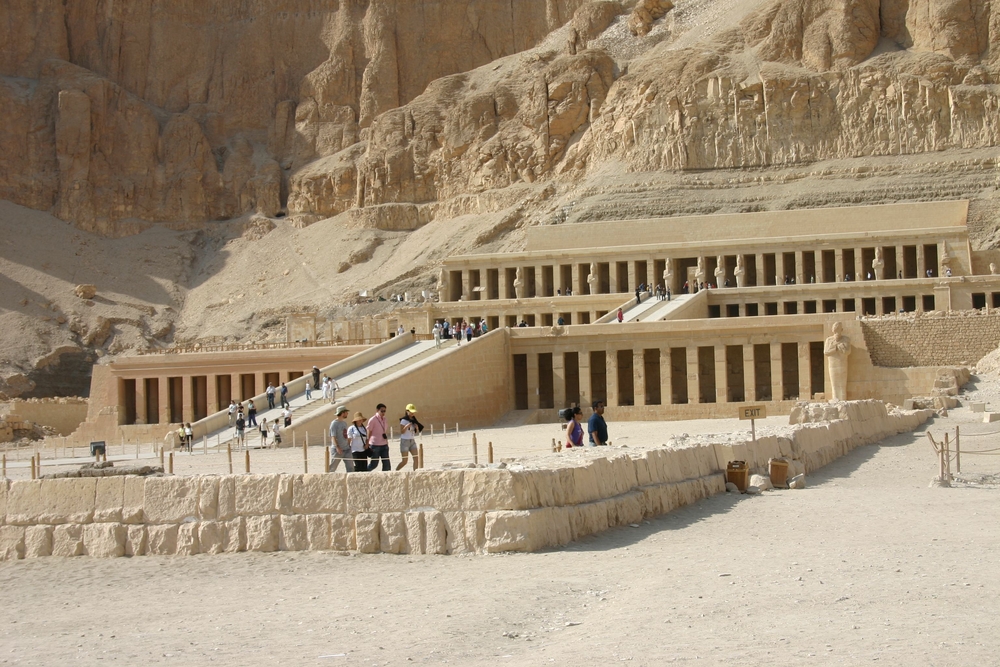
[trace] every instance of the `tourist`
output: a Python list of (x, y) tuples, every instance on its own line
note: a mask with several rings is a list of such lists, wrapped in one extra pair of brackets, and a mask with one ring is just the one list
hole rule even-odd
[(275, 447), (279, 447), (282, 441), (280, 431), (280, 423), (278, 419), (275, 419), (272, 424), (273, 441), (272, 445)]
[(945, 272), (945, 276), (950, 278), (951, 276), (952, 278), (952, 270), (950, 267), (946, 267)]
[(175, 432), (176, 440), (175, 448), (182, 452), (185, 448), (186, 437), (184, 423), (181, 423), (178, 428)]
[(291, 425), (292, 414), (289, 406), (287, 406), (282, 409), (281, 415), (283, 423), (286, 428)]
[(485, 335), (489, 331), (489, 327), (484, 317), (480, 322), (480, 326), (481, 334)]
[(235, 426), (235, 430), (237, 449), (242, 448), (246, 444), (245, 435), (245, 431), (246, 423), (241, 413), (237, 418)]
[(464, 321), (461, 321), (455, 325), (454, 330), (454, 334), (457, 341), (457, 345), (460, 347), (464, 333)]
[(671, 291), (669, 287), (670, 286), (666, 287), (665, 295), (665, 299), (668, 303), (671, 299)]
[(451, 334), (450, 333), (450, 324), (446, 319), (442, 325), (442, 337), (445, 339), (450, 339)]
[(336, 410), (336, 417), (329, 426), (331, 464), (329, 472), (335, 472), (343, 459), (345, 472), (353, 471), (354, 467), (350, 441), (347, 434), (348, 430), (347, 418), (349, 413), (347, 406), (338, 406)]
[(262, 420), (259, 426), (260, 442), (260, 448), (267, 448), (267, 441), (269, 429), (268, 424), (266, 418), (262, 418)]
[(618, 323), (622, 323), (624, 319), (623, 312), (622, 308), (619, 308), (616, 316)]
[(314, 365), (311, 372), (312, 376), (312, 388), (319, 388), (320, 384), (320, 375), (321, 377), (320, 369), (315, 365)]
[(189, 453), (192, 451), (193, 439), (193, 431), (192, 427), (190, 423), (186, 423), (184, 429), (185, 440), (186, 448)]
[(236, 414), (237, 408), (235, 400), (231, 400), (228, 410), (229, 426), (231, 427), (235, 425)]
[(283, 382), (280, 389), (280, 398), (282, 408), (290, 406), (287, 396), (288, 390), (286, 384)]
[(565, 448), (583, 447), (583, 429), (581, 424), (582, 416), (582, 411), (580, 407), (576, 406), (569, 410), (565, 432)]
[(603, 417), (605, 406), (603, 401), (599, 400), (593, 402), (592, 407), (594, 411), (588, 421), (589, 446), (603, 446), (608, 444), (608, 439), (607, 424)]
[(470, 343), (473, 337), (474, 332), (471, 323), (466, 325), (465, 334), (466, 332), (466, 341)]
[(256, 414), (257, 412), (255, 405), (252, 399), (249, 399), (247, 406), (247, 426), (257, 426)]
[(560, 315), (557, 320), (557, 325), (560, 326), (564, 326), (565, 322), (564, 318)]
[(641, 302), (641, 293), (640, 288), (636, 288), (635, 294), (636, 300), (636, 305), (639, 305)]
[(336, 400), (336, 392), (341, 389), (339, 385), (334, 378), (329, 378), (329, 388), (328, 390), (330, 403), (334, 403)]
[(435, 348), (440, 348), (441, 344), (441, 329), (439, 324), (435, 323), (432, 332), (435, 345)]
[(347, 431), (347, 436), (350, 441), (350, 447), (354, 464), (354, 472), (365, 472), (369, 470), (368, 465), (368, 453), (369, 451), (367, 430), (365, 426), (365, 419), (362, 413), (359, 411), (355, 413), (353, 422)]
[(268, 383), (266, 393), (268, 404), (268, 409), (275, 409), (275, 404), (274, 400), (275, 398), (275, 389), (272, 383)]
[(376, 407), (376, 412), (367, 422), (368, 443), (371, 451), (372, 460), (368, 465), (368, 470), (372, 472), (378, 465), (381, 458), (382, 471), (391, 471), (389, 455), (388, 433), (385, 415), (387, 407), (380, 402)]
[(684, 294), (688, 294), (690, 289), (688, 281), (685, 281), (682, 287), (682, 293)]
[(421, 433), (424, 427), (417, 419), (416, 415), (417, 409), (413, 403), (406, 405), (404, 416), (400, 420), (401, 431), (400, 438), (400, 451), (402, 459), (396, 470), (400, 470), (405, 467), (408, 459), (408, 455), (412, 454), (414, 471), (418, 468), (418, 446), (416, 442), (416, 436)]

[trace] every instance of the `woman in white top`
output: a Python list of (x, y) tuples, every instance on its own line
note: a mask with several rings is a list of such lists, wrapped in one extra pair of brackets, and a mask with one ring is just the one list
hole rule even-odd
[(354, 468), (355, 472), (367, 472), (368, 454), (368, 436), (366, 428), (366, 421), (362, 413), (359, 411), (355, 413), (352, 425), (348, 428), (347, 433), (354, 462)]
[(404, 468), (408, 459), (408, 455), (412, 453), (414, 471), (418, 468), (418, 446), (416, 442), (416, 436), (423, 428), (416, 417), (416, 408), (414, 404), (408, 404), (403, 417), (400, 421), (401, 432), (400, 437), (400, 452), (403, 460), (397, 465), (396, 470), (400, 470)]

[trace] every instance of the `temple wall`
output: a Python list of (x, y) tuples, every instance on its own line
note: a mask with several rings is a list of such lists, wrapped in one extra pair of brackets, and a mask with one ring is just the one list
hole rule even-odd
[(804, 404), (793, 413), (792, 437), (762, 437), (755, 443), (705, 444), (682, 448), (626, 452), (611, 449), (606, 457), (592, 459), (552, 458), (553, 468), (522, 470), (490, 468), (409, 471), (363, 474), (287, 474), (174, 477), (109, 477), (0, 481), (0, 559), (85, 555), (98, 556), (181, 555), (246, 551), (313, 550), (439, 554), (529, 551), (559, 546), (614, 526), (636, 523), (725, 490), (723, 470), (730, 460), (746, 460), (752, 469), (764, 469), (770, 457), (787, 456), (794, 471), (811, 472), (858, 447), (917, 427), (930, 417), (931, 411), (888, 411), (880, 401), (856, 401), (837, 404)]
[(987, 314), (976, 311), (964, 311), (944, 316), (906, 319), (863, 320), (860, 324), (871, 359), (875, 367), (899, 368), (924, 366), (971, 365), (1000, 346), (1000, 314), (993, 312)]

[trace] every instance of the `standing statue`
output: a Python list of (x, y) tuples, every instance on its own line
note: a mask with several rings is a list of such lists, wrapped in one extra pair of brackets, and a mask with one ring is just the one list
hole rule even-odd
[(447, 275), (445, 270), (443, 267), (439, 273), (436, 287), (438, 295), (438, 301), (443, 303), (446, 299), (447, 285)]
[(997, 267), (995, 263), (991, 262), (989, 265), (990, 275), (996, 275)]
[(515, 277), (513, 284), (516, 299), (521, 299), (525, 297), (524, 291), (523, 268), (519, 266), (516, 270)]
[(871, 265), (874, 279), (879, 280), (882, 276), (883, 270), (885, 262), (884, 263), (882, 248), (878, 245), (875, 249), (875, 256)]
[(745, 286), (745, 271), (743, 255), (737, 255), (736, 265), (734, 273), (736, 279), (737, 287), (741, 288)]
[(832, 335), (825, 340), (824, 349), (824, 354), (827, 358), (832, 392), (832, 400), (847, 400), (848, 357), (851, 352), (851, 346), (849, 338), (842, 333), (843, 327), (842, 322), (835, 322), (832, 327)]
[(597, 272), (597, 264), (592, 261), (587, 279), (589, 287), (590, 294), (598, 294), (598, 286), (599, 278)]
[[(704, 281), (706, 276), (706, 272), (704, 264), (704, 258), (700, 256), (698, 258), (695, 274), (696, 284), (696, 288), (699, 288)], [(698, 291), (696, 289), (692, 291)]]
[(717, 256), (717, 265), (714, 272), (715, 280), (715, 287), (720, 288), (724, 286), (726, 269), (725, 271), (725, 263), (724, 256)]
[(941, 268), (941, 275), (945, 277), (950, 277), (953, 275), (951, 266), (952, 258), (947, 251), (947, 244), (943, 243), (942, 253), (939, 261)]

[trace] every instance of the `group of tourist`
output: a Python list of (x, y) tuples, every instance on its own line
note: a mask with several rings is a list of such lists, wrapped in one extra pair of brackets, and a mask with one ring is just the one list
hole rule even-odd
[[(343, 405), (336, 408), (336, 417), (329, 426), (330, 444), (330, 472), (335, 472), (343, 460), (345, 472), (370, 472), (381, 466), (382, 471), (392, 471), (389, 454), (389, 440), (390, 430), (387, 423), (387, 406), (379, 402), (372, 417), (366, 419), (361, 411), (355, 412), (352, 420), (348, 422), (349, 408)], [(399, 446), (402, 459), (395, 469), (402, 470), (411, 458), (414, 471), (419, 466), (416, 438), (425, 428), (416, 418), (417, 408), (413, 403), (406, 405), (404, 413), (399, 420), (400, 429)]]
[(432, 334), (436, 347), (440, 347), (441, 341), (453, 338), (457, 339), (457, 344), (460, 345), (464, 336), (466, 342), (471, 342), (474, 337), (478, 337), (487, 333), (489, 329), (485, 319), (481, 319), (479, 322), (474, 324), (463, 320), (453, 326), (446, 320), (440, 323), (435, 323), (432, 329)]
[[(588, 447), (609, 445), (607, 425), (603, 416), (605, 408), (603, 400), (597, 400), (592, 403), (593, 412), (589, 418), (587, 423)], [(584, 447), (584, 430), (582, 424), (582, 409), (578, 406), (564, 409), (559, 413), (566, 421), (564, 446), (567, 448)]]

